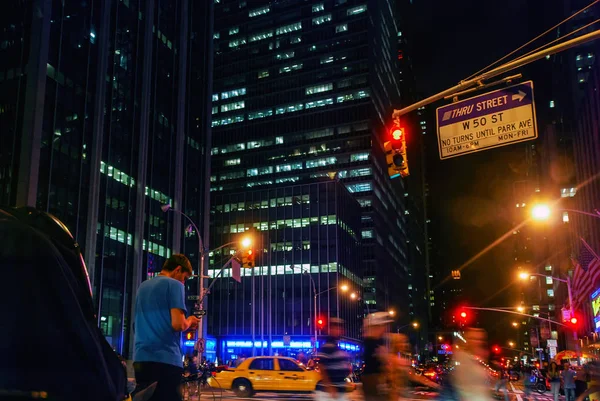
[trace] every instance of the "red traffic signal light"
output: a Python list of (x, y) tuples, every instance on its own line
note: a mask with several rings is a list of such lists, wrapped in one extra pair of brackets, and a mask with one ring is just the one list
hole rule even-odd
[(463, 310), (460, 314), (460, 316), (462, 319), (466, 319), (467, 317), (467, 313), (464, 311)]
[(393, 141), (400, 141), (403, 139), (404, 133), (404, 129), (400, 127), (396, 126), (394, 126), (390, 131), (390, 136)]
[(325, 323), (323, 318), (318, 318), (316, 322), (317, 323), (317, 327), (320, 329), (322, 329), (323, 328)]
[(494, 353), (500, 353), (500, 347), (496, 345), (495, 347), (494, 345), (492, 349)]
[(576, 325), (578, 323), (578, 319), (575, 317), (571, 317), (570, 322), (572, 325)]
[(185, 340), (194, 340), (195, 338), (195, 331), (187, 331), (185, 334)]

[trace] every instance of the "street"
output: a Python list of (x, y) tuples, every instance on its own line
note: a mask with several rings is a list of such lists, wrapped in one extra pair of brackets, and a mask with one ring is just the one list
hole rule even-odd
[[(297, 401), (314, 400), (314, 394), (300, 394), (282, 393), (266, 392), (264, 393), (258, 393), (250, 399), (257, 401)], [(427, 390), (426, 388), (416, 388), (408, 392), (408, 397), (401, 398), (400, 400), (436, 400), (439, 393)], [(241, 399), (235, 396), (232, 391), (216, 392), (205, 391), (201, 396), (201, 399), (207, 401), (211, 400), (218, 401), (233, 401)], [(521, 381), (518, 382), (509, 382), (508, 389), (509, 399), (512, 401), (524, 401), (524, 396), (523, 385)], [(546, 401), (551, 401), (554, 399), (549, 391), (543, 394), (533, 392), (529, 400)], [(360, 401), (364, 398), (359, 387), (357, 390), (349, 394), (348, 401)], [(198, 396), (193, 395), (190, 400), (198, 400)], [(558, 400), (564, 400), (565, 398), (562, 394)], [(494, 397), (502, 401), (503, 397)]]

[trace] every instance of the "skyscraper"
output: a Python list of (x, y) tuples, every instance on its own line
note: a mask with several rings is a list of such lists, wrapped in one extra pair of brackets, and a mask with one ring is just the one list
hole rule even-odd
[[(215, 75), (213, 96), (212, 199), (211, 211), (215, 216), (211, 223), (216, 245), (231, 241), (239, 231), (254, 227), (272, 244), (266, 261), (257, 260), (256, 273), (269, 266), (267, 276), (272, 276), (281, 265), (282, 274), (294, 283), (302, 279), (301, 270), (293, 268), (308, 265), (317, 285), (317, 292), (328, 290), (333, 272), (337, 281), (354, 285), (366, 311), (404, 308), (406, 304), (406, 285), (407, 271), (405, 208), (401, 179), (389, 180), (381, 142), (389, 126), (392, 106), (399, 102), (396, 42), (398, 33), (394, 2), (386, 0), (347, 0), (251, 2), (222, 0), (215, 4)], [(324, 202), (310, 195), (312, 182), (322, 191), (330, 191), (321, 183), (330, 181), (345, 188), (360, 206), (360, 227), (340, 217), (355, 207), (348, 201), (336, 201), (342, 209), (328, 215), (326, 224), (351, 228), (361, 245), (359, 269), (342, 265), (341, 260), (331, 259), (333, 253), (316, 252), (316, 248), (329, 246), (319, 241), (304, 245), (302, 230), (309, 230), (301, 219), (308, 218), (307, 225), (323, 223), (312, 202)], [(232, 194), (244, 195), (243, 210), (238, 206), (234, 216), (237, 225), (234, 232), (216, 215), (227, 212), (232, 215)], [(270, 218), (258, 220), (256, 213), (248, 208), (248, 201), (267, 191), (274, 194), (259, 196)], [(224, 333), (237, 327), (214, 321), (209, 332)], [(307, 195), (311, 209), (308, 215), (296, 215), (293, 209), (302, 205)], [(301, 241), (299, 249), (292, 243), (293, 255), (280, 247), (293, 238)], [(315, 323), (304, 311), (300, 320), (310, 328)], [(309, 280), (304, 280), (301, 285), (305, 294), (309, 294)], [(278, 326), (272, 334), (280, 337), (286, 335)], [(261, 284), (255, 284), (257, 293), (265, 293)], [(244, 278), (240, 286), (251, 286), (250, 280)], [(341, 200), (346, 197), (340, 189), (336, 191)], [(340, 237), (327, 237), (340, 244)]]
[(210, 108), (212, 3), (187, 1), (92, 0), (85, 2), (36, 0), (14, 3), (6, 9), (0, 28), (0, 202), (8, 205), (36, 207), (54, 214), (66, 224), (82, 247), (90, 273), (98, 310), (98, 323), (104, 334), (117, 351), (127, 355), (130, 348), (132, 302), (138, 285), (145, 278), (157, 272), (170, 254), (181, 251), (198, 256), (196, 238), (183, 239), (182, 216), (162, 213), (161, 205), (168, 203), (187, 214), (203, 228), (207, 211), (207, 150), (210, 146)]

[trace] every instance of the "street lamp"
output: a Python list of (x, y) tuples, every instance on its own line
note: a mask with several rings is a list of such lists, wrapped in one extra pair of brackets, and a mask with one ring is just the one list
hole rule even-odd
[(518, 328), (518, 323), (516, 322), (512, 322), (512, 326), (516, 328), (517, 326)]
[(394, 316), (396, 312), (394, 310), (390, 310), (387, 312), (391, 315), (389, 316)]
[[(531, 210), (531, 215), (533, 219), (543, 221), (541, 220), (546, 220), (550, 217), (552, 213), (552, 209), (548, 205), (544, 204), (538, 204), (533, 206)], [(596, 211), (593, 213), (583, 211), (575, 209), (557, 208), (556, 211), (562, 211), (585, 215), (597, 218), (600, 218), (600, 211)]]
[[(199, 263), (197, 271), (198, 275), (198, 301), (197, 308), (202, 311), (203, 307), (203, 302), (206, 294), (204, 292), (204, 280), (207, 276), (204, 271), (205, 259), (206, 254), (223, 248), (229, 245), (241, 242), (239, 241), (234, 241), (220, 246), (210, 251), (205, 249), (200, 230), (198, 228), (192, 219), (182, 211), (172, 208), (171, 204), (163, 204), (160, 208), (165, 213), (170, 211), (179, 214), (189, 221), (189, 224), (186, 228), (186, 232), (191, 232), (191, 228), (195, 229), (198, 240), (199, 256)], [(197, 327), (197, 341), (200, 342), (203, 337), (203, 319), (201, 318)], [(241, 243), (243, 247), (249, 247), (252, 243), (252, 238), (248, 236), (242, 239)]]
[(522, 306), (518, 306), (516, 309), (518, 310), (516, 311), (523, 313), (525, 310), (526, 309)]
[[(564, 283), (567, 285), (569, 304), (570, 314), (571, 318), (575, 316), (573, 307), (572, 292), (571, 281), (569, 276), (565, 279), (538, 273), (532, 273), (528, 274), (528, 273), (523, 272), (518, 275), (522, 278), (528, 278), (532, 276), (549, 277), (554, 280)], [(577, 329), (573, 329), (573, 334), (575, 342), (578, 349), (578, 338)]]
[(513, 343), (515, 342), (509, 341), (509, 343), (508, 343), (510, 347), (514, 347), (515, 344)]

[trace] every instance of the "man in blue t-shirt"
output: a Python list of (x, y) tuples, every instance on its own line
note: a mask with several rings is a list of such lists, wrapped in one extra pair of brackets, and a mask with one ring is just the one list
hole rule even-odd
[(135, 307), (134, 330), (134, 366), (137, 385), (137, 392), (157, 381), (157, 385), (151, 400), (181, 400), (180, 385), (183, 368), (182, 354), (180, 347), (180, 332), (197, 327), (199, 319), (192, 315), (186, 318), (184, 281), (192, 275), (192, 267), (187, 257), (181, 254), (174, 254), (165, 262), (159, 275), (142, 283), (138, 289)]

